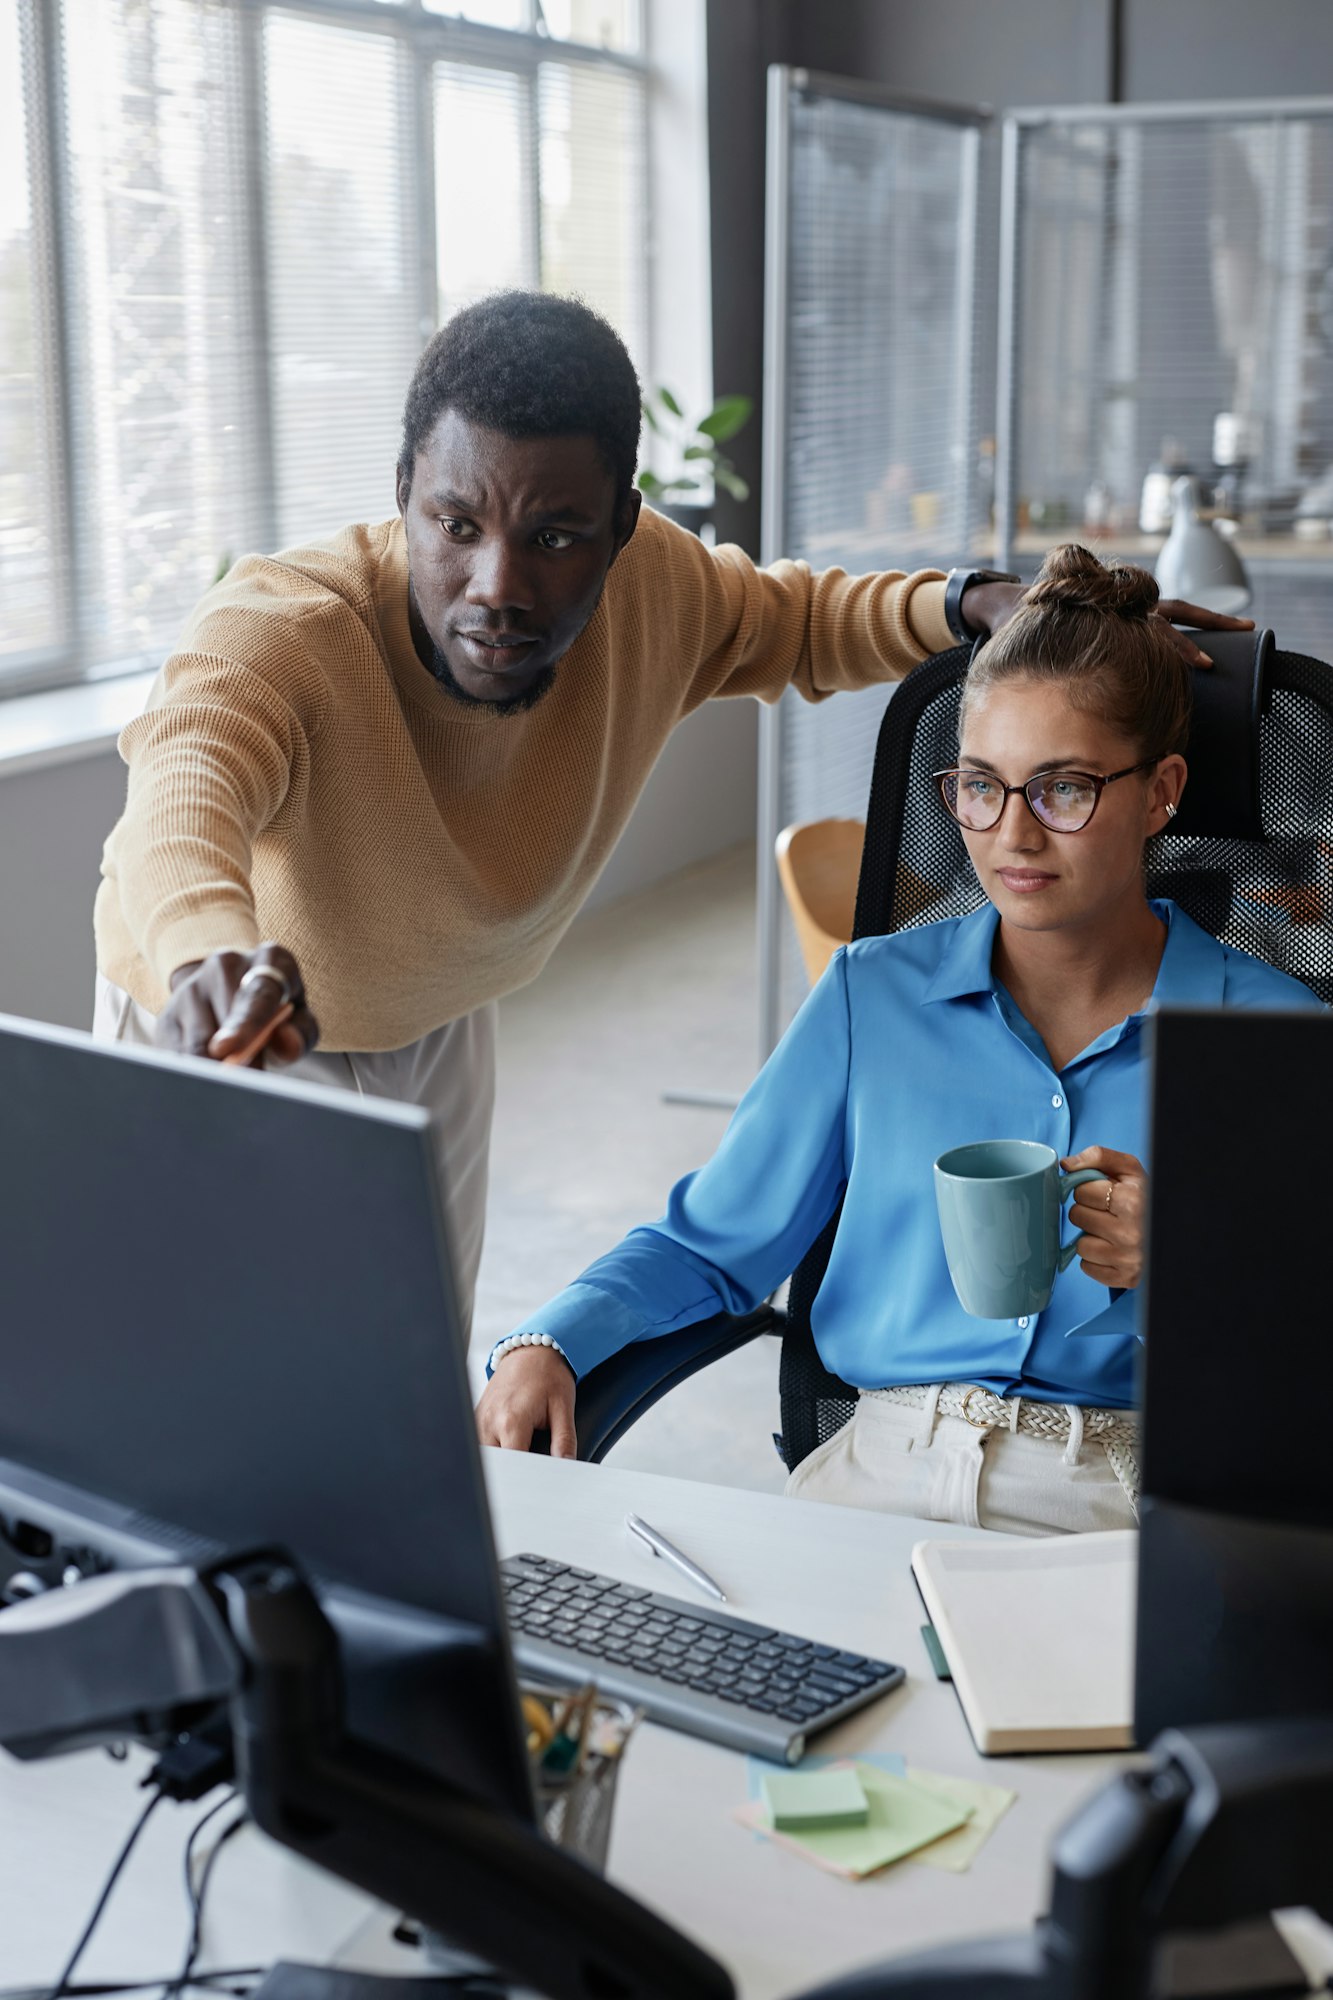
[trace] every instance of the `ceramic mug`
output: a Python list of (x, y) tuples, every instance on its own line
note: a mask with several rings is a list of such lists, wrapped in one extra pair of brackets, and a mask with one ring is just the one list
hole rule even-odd
[(1037, 1314), (1049, 1304), (1056, 1274), (1066, 1269), (1076, 1255), (1076, 1241), (1060, 1246), (1063, 1206), (1077, 1186), (1106, 1177), (1099, 1169), (1060, 1172), (1058, 1154), (1048, 1145), (1030, 1141), (988, 1140), (950, 1149), (934, 1163), (934, 1180), (944, 1248), (955, 1291), (965, 1311), (980, 1318), (1006, 1320)]

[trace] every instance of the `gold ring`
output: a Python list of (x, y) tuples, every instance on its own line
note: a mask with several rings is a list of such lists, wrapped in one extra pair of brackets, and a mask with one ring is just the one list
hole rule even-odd
[(1104, 1206), (1106, 1213), (1112, 1213), (1112, 1200), (1114, 1189), (1114, 1183), (1108, 1183), (1108, 1191)]

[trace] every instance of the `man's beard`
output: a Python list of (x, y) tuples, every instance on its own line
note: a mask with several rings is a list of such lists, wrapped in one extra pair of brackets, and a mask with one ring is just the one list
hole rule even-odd
[[(423, 663), (449, 696), (467, 707), (487, 710), (499, 716), (514, 716), (530, 710), (548, 694), (556, 679), (557, 665), (553, 663), (541, 669), (532, 681), (519, 693), (506, 697), (495, 699), (474, 695), (459, 683), (445, 655), (424, 630), (424, 623), (421, 629), (427, 640), (428, 654)], [(420, 657), (421, 647), (418, 640), (417, 650)]]

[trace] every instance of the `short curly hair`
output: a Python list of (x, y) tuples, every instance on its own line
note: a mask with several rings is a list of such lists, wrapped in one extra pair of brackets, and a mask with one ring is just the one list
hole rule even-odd
[(406, 401), (399, 469), (410, 481), (418, 452), (445, 409), (456, 409), (465, 419), (515, 438), (591, 435), (614, 478), (617, 506), (629, 498), (637, 461), (641, 412), (639, 381), (627, 348), (610, 324), (578, 298), (515, 289), (496, 293), (456, 312), (428, 343), (413, 374)]

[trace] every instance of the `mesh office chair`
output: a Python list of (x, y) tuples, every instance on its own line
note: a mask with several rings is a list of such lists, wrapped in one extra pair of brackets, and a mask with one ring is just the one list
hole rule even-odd
[[(1196, 675), (1187, 790), (1172, 828), (1150, 844), (1147, 860), (1149, 894), (1172, 899), (1210, 933), (1296, 977), (1333, 1005), (1333, 669), (1318, 660), (1276, 650), (1271, 632), (1204, 635), (1215, 666)], [(984, 901), (957, 827), (938, 799), (929, 774), (953, 761), (957, 745), (957, 712), (969, 654), (962, 646), (920, 665), (901, 686), (885, 712), (876, 749), (853, 936), (880, 935), (973, 911)], [(660, 1396), (698, 1370), (766, 1331), (780, 1332), (781, 1455), (791, 1469), (850, 1419), (859, 1393), (822, 1367), (809, 1321), (839, 1221), (836, 1213), (794, 1274), (785, 1319), (766, 1308), (745, 1316), (723, 1315), (624, 1350), (588, 1373), (579, 1387), (576, 1415), (580, 1457), (599, 1461)]]

